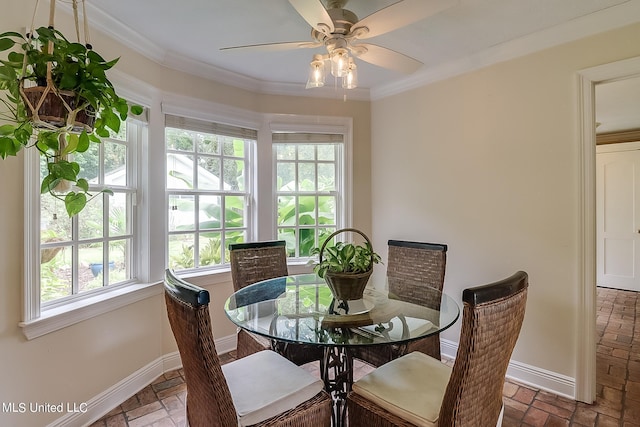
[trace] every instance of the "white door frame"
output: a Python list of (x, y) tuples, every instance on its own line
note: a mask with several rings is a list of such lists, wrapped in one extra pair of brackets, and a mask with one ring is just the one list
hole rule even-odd
[(637, 57), (578, 71), (578, 82), (579, 134), (581, 158), (581, 191), (579, 229), (579, 283), (577, 323), (577, 353), (575, 387), (576, 400), (591, 403), (596, 399), (596, 249), (596, 220), (595, 145), (595, 84), (609, 82), (634, 77), (640, 77), (640, 57)]

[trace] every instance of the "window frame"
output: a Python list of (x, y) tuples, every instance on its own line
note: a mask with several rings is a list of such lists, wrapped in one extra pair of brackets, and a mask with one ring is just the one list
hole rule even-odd
[[(31, 213), (25, 217), (25, 226), (23, 302), (23, 316), (19, 324), (28, 340), (62, 328), (126, 304), (130, 304), (132, 298), (145, 298), (150, 295), (145, 285), (140, 285), (139, 276), (140, 259), (136, 256), (143, 248), (139, 227), (142, 213), (138, 203), (141, 191), (141, 178), (140, 163), (142, 148), (146, 141), (148, 130), (146, 119), (129, 118), (127, 125), (127, 139), (132, 141), (127, 158), (127, 173), (131, 178), (131, 183), (125, 186), (112, 186), (120, 192), (131, 194), (132, 200), (130, 219), (130, 230), (127, 234), (131, 239), (132, 253), (130, 262), (131, 278), (124, 281), (43, 303), (41, 298), (40, 269), (40, 222), (41, 218), (40, 205), (40, 156), (37, 150), (25, 150), (25, 160), (24, 177), (25, 187), (24, 210)], [(89, 313), (84, 308), (109, 299), (114, 299), (102, 309)], [(111, 187), (101, 183), (91, 187), (95, 190)], [(109, 243), (113, 237), (104, 236), (98, 240)], [(77, 236), (73, 236), (71, 241), (74, 246), (79, 243)]]
[[(342, 159), (338, 161), (339, 165), (337, 165), (340, 184), (341, 188), (336, 190), (339, 194), (336, 223), (338, 229), (352, 226), (353, 198), (353, 119), (349, 117), (317, 116), (292, 115), (287, 117), (273, 116), (267, 116), (268, 124), (268, 154), (270, 161), (269, 178), (264, 177), (263, 179), (268, 179), (271, 186), (271, 196), (268, 206), (270, 210), (268, 215), (262, 210), (267, 208), (267, 203), (259, 206), (259, 218), (269, 218), (270, 223), (262, 225), (270, 230), (270, 238), (275, 238), (277, 234), (277, 202), (275, 158), (272, 135), (274, 133), (298, 133), (339, 134), (343, 136), (342, 149)], [(289, 258), (289, 264), (306, 264), (310, 257), (303, 257), (299, 258)]]
[[(316, 140), (307, 142), (293, 140), (287, 141), (278, 141), (272, 138), (272, 172), (273, 176), (272, 181), (276, 219), (274, 225), (276, 238), (280, 238), (279, 229), (294, 229), (296, 244), (294, 249), (295, 255), (288, 258), (294, 262), (299, 261), (307, 261), (311, 256), (300, 255), (299, 234), (301, 228), (314, 229), (315, 238), (317, 239), (318, 229), (335, 227), (334, 231), (344, 227), (344, 217), (343, 212), (345, 203), (344, 192), (344, 168), (345, 136), (341, 133), (328, 134), (328, 138), (310, 138)], [(301, 226), (297, 218), (294, 226), (278, 226), (278, 201), (280, 197), (292, 197), (296, 198), (307, 197), (315, 197), (317, 210), (319, 206), (318, 198), (330, 196), (335, 198), (335, 206), (336, 214), (333, 226), (324, 226), (317, 223), (313, 225)], [(323, 164), (335, 164), (335, 186), (333, 190), (325, 190), (305, 191), (298, 188), (294, 191), (288, 192), (282, 192), (277, 188), (278, 168), (278, 163), (293, 163), (296, 167), (296, 178), (298, 178), (299, 165), (314, 164), (316, 185), (318, 181), (318, 167)], [(298, 157), (299, 152), (296, 147), (296, 158), (292, 160), (280, 161), (277, 157), (276, 145), (307, 146), (314, 146), (315, 155), (317, 155), (317, 147), (324, 144), (336, 147), (334, 160), (328, 161), (315, 158), (311, 160), (302, 159)], [(288, 132), (287, 135), (327, 135), (326, 133), (310, 132)], [(342, 141), (328, 141), (339, 135)], [(296, 217), (299, 217), (298, 204), (296, 204)], [(273, 132), (272, 136), (276, 134), (283, 132)], [(321, 243), (316, 241), (318, 248)], [(316, 210), (316, 220), (318, 215)]]
[[(272, 240), (276, 234), (271, 137), (272, 132), (342, 133), (344, 137), (343, 170), (344, 201), (342, 215), (342, 225), (349, 227), (352, 220), (352, 143), (353, 117), (260, 113), (231, 106), (186, 96), (158, 92), (143, 82), (123, 77), (118, 80), (120, 91), (135, 103), (149, 107), (141, 121), (141, 139), (136, 147), (137, 161), (135, 165), (138, 182), (137, 213), (134, 221), (137, 226), (137, 281), (125, 286), (105, 287), (105, 292), (80, 298), (72, 302), (41, 310), (39, 287), (35, 292), (29, 284), (33, 284), (34, 269), (29, 267), (34, 260), (39, 260), (38, 246), (29, 242), (39, 242), (39, 215), (24, 215), (24, 267), (22, 320), (19, 324), (26, 338), (30, 340), (137, 302), (162, 295), (162, 277), (166, 264), (167, 216), (164, 210), (167, 205), (166, 186), (164, 182), (165, 169), (151, 166), (165, 163), (166, 156), (164, 145), (164, 114), (170, 114), (258, 129), (257, 143), (250, 147), (254, 168), (251, 180), (254, 190), (251, 195), (252, 211), (250, 240)], [(24, 213), (34, 212), (34, 198), (39, 198), (39, 175), (32, 172), (39, 169), (39, 155), (33, 150), (24, 150)], [(198, 271), (185, 275), (193, 282), (200, 285), (227, 284), (231, 279), (229, 267), (213, 271)], [(310, 268), (304, 264), (289, 260), (290, 272), (306, 272)]]
[[(164, 133), (165, 167), (169, 153), (180, 153), (180, 150), (169, 150), (167, 146), (166, 133), (167, 128), (184, 130), (189, 132), (243, 139), (245, 142), (243, 159), (245, 174), (244, 190), (233, 191), (220, 188), (216, 190), (204, 189), (183, 189), (169, 188), (166, 180), (167, 174), (165, 168), (165, 210), (167, 214), (165, 232), (166, 236), (165, 249), (165, 264), (169, 267), (170, 259), (169, 250), (170, 236), (184, 234), (194, 234), (194, 265), (200, 256), (196, 252), (200, 239), (200, 234), (213, 231), (202, 231), (198, 222), (194, 222), (194, 228), (186, 232), (178, 232), (170, 229), (169, 224), (170, 217), (168, 213), (170, 196), (179, 195), (192, 196), (196, 198), (200, 196), (215, 196), (221, 198), (221, 206), (225, 205), (225, 196), (244, 197), (246, 202), (244, 223), (243, 227), (237, 229), (227, 228), (222, 221), (219, 228), (215, 232), (219, 232), (224, 245), (221, 249), (221, 264), (192, 267), (178, 270), (184, 275), (209, 273), (229, 269), (229, 260), (225, 262), (226, 234), (229, 231), (244, 230), (244, 236), (248, 241), (255, 233), (253, 229), (254, 205), (252, 196), (255, 192), (254, 177), (256, 167), (255, 162), (254, 147), (257, 141), (257, 129), (205, 119), (188, 117), (171, 114), (165, 114)], [(255, 132), (255, 138), (228, 135), (223, 131), (215, 134), (215, 128), (231, 128), (239, 131), (246, 129)], [(223, 167), (223, 158), (240, 159), (239, 157), (225, 156), (220, 146), (220, 153), (213, 155), (202, 153), (204, 158), (209, 157), (216, 157), (220, 159), (221, 171)], [(194, 151), (184, 152), (194, 157), (193, 164), (197, 166), (199, 157), (194, 139)], [(192, 122), (192, 127), (188, 124), (177, 126), (179, 121)], [(193, 177), (196, 183), (199, 175), (194, 172)], [(212, 129), (205, 129), (210, 125)], [(194, 205), (198, 207), (198, 201)], [(171, 120), (167, 118), (173, 116)]]

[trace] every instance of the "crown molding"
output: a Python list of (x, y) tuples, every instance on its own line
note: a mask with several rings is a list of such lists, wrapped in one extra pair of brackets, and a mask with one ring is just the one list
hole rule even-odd
[[(624, 3), (574, 19), (563, 24), (504, 43), (466, 57), (434, 67), (428, 67), (396, 82), (370, 89), (360, 88), (344, 91), (339, 88), (327, 86), (310, 90), (299, 84), (265, 81), (243, 75), (186, 57), (176, 52), (169, 51), (122, 24), (91, 4), (87, 5), (92, 26), (108, 36), (134, 50), (138, 53), (163, 66), (227, 85), (254, 92), (273, 95), (298, 96), (369, 101), (376, 100), (411, 90), (431, 83), (476, 70), (497, 63), (523, 56), (538, 51), (638, 22), (640, 14), (640, 1), (629, 0)], [(64, 7), (67, 13), (71, 13), (70, 7)]]
[(344, 94), (348, 100), (369, 100), (369, 90), (360, 88), (345, 91), (327, 86), (321, 88), (307, 89), (301, 84), (291, 83), (271, 82), (257, 79), (231, 71), (187, 57), (176, 52), (167, 51), (162, 65), (169, 68), (214, 81), (254, 92), (273, 95), (298, 96), (343, 99)]
[(640, 129), (633, 129), (631, 130), (619, 131), (600, 134), (596, 134), (596, 145), (613, 144), (635, 142), (640, 141)]
[(563, 24), (500, 44), (466, 57), (432, 68), (427, 67), (402, 80), (386, 85), (371, 89), (371, 100), (377, 100), (417, 88), (425, 85), (486, 67), (490, 65), (523, 56), (559, 45), (635, 23), (639, 22), (640, 10), (640, 2), (629, 0), (624, 3), (574, 19)]
[[(161, 64), (165, 61), (166, 51), (160, 46), (104, 12), (89, 2), (86, 6), (88, 10), (88, 15), (92, 28), (98, 30), (112, 39), (130, 48), (138, 53), (155, 62)], [(61, 2), (61, 9), (72, 15), (71, 5)]]
[[(343, 99), (345, 94), (348, 100), (370, 100), (369, 89), (357, 88), (344, 93), (331, 87), (307, 89), (301, 84), (274, 82), (256, 79), (187, 57), (177, 52), (167, 50), (136, 32), (110, 16), (95, 6), (89, 3), (87, 6), (92, 27), (118, 42), (129, 47), (141, 55), (165, 67), (234, 87), (263, 94)], [(63, 9), (70, 14), (72, 9), (66, 5)]]

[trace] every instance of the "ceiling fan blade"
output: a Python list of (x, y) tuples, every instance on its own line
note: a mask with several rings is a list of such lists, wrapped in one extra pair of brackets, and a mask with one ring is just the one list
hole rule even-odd
[[(457, 4), (459, 0), (404, 0), (393, 4), (374, 13), (362, 19), (353, 25), (351, 32), (357, 34), (357, 38), (364, 39), (374, 37), (392, 31), (434, 15)], [(365, 27), (368, 31), (364, 30)]]
[(315, 29), (327, 35), (334, 31), (334, 27), (333, 22), (327, 11), (319, 0), (289, 0), (290, 3), (303, 18)]
[(419, 61), (396, 51), (373, 44), (359, 44), (354, 48), (362, 47), (366, 48), (366, 52), (360, 53), (357, 57), (362, 60), (375, 65), (407, 74), (410, 74), (416, 71), (424, 64)]
[(298, 41), (300, 42), (293, 42), (271, 43), (237, 46), (220, 48), (221, 51), (240, 51), (244, 52), (253, 51), (260, 51), (264, 52), (269, 51), (279, 51), (303, 48), (314, 48), (323, 46), (323, 44), (318, 42)]

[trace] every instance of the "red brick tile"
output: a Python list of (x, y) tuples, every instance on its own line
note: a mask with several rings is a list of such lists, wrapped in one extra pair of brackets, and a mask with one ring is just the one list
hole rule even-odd
[(152, 385), (152, 389), (156, 392), (168, 389), (177, 385), (185, 383), (184, 382), (184, 380), (179, 376), (166, 380), (162, 382), (156, 383)]
[(163, 399), (169, 396), (178, 394), (179, 393), (186, 390), (186, 385), (185, 383), (181, 383), (174, 386), (164, 390), (158, 391), (157, 395), (159, 399)]
[(595, 427), (619, 427), (619, 420), (613, 417), (608, 416), (601, 414), (597, 418), (596, 422)]
[(509, 397), (511, 398), (515, 395), (518, 390), (519, 386), (513, 383), (507, 381), (504, 383), (503, 390), (503, 396)]
[(528, 389), (524, 387), (519, 387), (518, 391), (516, 393), (513, 397), (513, 399), (522, 403), (529, 404), (532, 402), (536, 395), (536, 392), (532, 390)]
[(117, 415), (109, 417), (106, 420), (106, 427), (125, 427), (127, 426), (127, 422), (124, 413), (123, 415), (122, 413)]
[(590, 409), (584, 408), (578, 408), (573, 417), (572, 420), (573, 423), (578, 423), (584, 425), (590, 426), (594, 426), (597, 418), (598, 414), (597, 412)]
[(570, 421), (566, 419), (554, 416), (550, 416), (546, 424), (545, 423), (545, 427), (565, 427), (570, 426)]
[(546, 412), (557, 416), (561, 418), (569, 419), (573, 412), (563, 408), (558, 407), (554, 405), (536, 399), (532, 406), (542, 410)]
[(128, 427), (146, 427), (153, 423), (161, 420), (168, 417), (168, 414), (164, 408), (155, 411), (138, 418), (129, 421)]
[(616, 402), (622, 402), (623, 395), (624, 395), (623, 391), (608, 387), (605, 386), (603, 389), (602, 398), (609, 401)]
[(172, 395), (162, 400), (163, 405), (167, 410), (170, 414), (176, 411), (184, 411), (185, 407), (182, 401), (181, 402), (177, 395)]
[[(625, 387), (626, 394), (626, 398), (631, 400), (640, 401), (640, 382), (632, 381), (627, 381)], [(640, 406), (640, 404), (637, 405)]]
[(514, 400), (509, 398), (503, 398), (503, 400), (505, 407), (505, 411), (507, 407), (508, 408), (512, 408), (515, 410), (519, 411), (524, 414), (528, 409), (529, 405)]
[(141, 417), (164, 408), (160, 402), (156, 400), (156, 401), (132, 410), (125, 413), (127, 421), (130, 421)]
[(139, 399), (138, 398), (136, 394), (121, 404), (122, 411), (125, 412), (138, 407), (141, 406)]
[(549, 413), (543, 411), (533, 407), (530, 407), (525, 414), (523, 421), (535, 427), (540, 426), (544, 426), (547, 421), (549, 417)]
[(504, 412), (504, 416), (505, 420), (507, 418), (518, 421), (518, 423), (521, 421), (525, 414), (525, 412), (511, 406), (509, 406), (505, 405)]
[(153, 402), (156, 402), (158, 399), (151, 385), (149, 385), (136, 394), (139, 400), (141, 405), (146, 405)]

